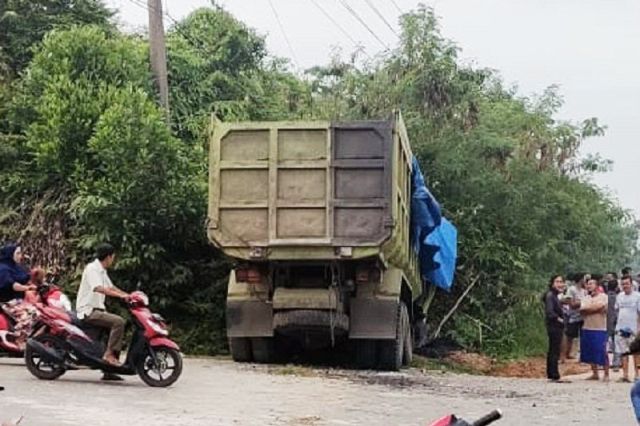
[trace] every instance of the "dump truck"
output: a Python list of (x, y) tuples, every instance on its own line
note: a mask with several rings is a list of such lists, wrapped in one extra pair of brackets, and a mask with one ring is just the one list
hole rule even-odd
[(273, 362), (289, 343), (310, 350), (330, 347), (342, 342), (354, 348), (355, 361), (359, 367), (396, 370), (410, 363), (413, 350), (413, 325), (423, 316), (416, 301), (424, 292), (415, 251), (411, 249), (410, 224), (412, 153), (405, 127), (399, 112), (389, 120), (346, 122), (274, 122), (214, 123), (210, 146), (210, 176), (207, 232), (210, 242), (236, 261), (229, 278), (226, 306), (227, 332), (232, 359), (239, 362)]

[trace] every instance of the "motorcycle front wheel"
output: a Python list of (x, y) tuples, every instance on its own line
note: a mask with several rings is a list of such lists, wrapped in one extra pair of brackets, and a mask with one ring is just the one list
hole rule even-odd
[[(27, 345), (25, 352), (25, 361), (28, 371), (37, 378), (43, 380), (55, 380), (64, 374), (66, 370), (64, 366), (58, 363), (47, 360)], [(54, 336), (45, 334), (39, 336), (34, 339), (43, 345), (56, 352), (62, 354), (66, 354), (66, 345), (64, 340)]]
[(139, 360), (136, 367), (139, 377), (148, 385), (154, 387), (166, 387), (172, 385), (181, 375), (183, 363), (181, 353), (173, 348), (163, 347), (157, 347), (152, 349), (155, 354), (155, 360), (152, 354), (148, 352), (142, 355)]

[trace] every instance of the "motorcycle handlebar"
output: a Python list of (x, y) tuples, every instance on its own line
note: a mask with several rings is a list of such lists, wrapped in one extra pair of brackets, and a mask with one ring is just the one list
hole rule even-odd
[(502, 418), (502, 412), (499, 410), (495, 410), (480, 419), (479, 419), (472, 423), (472, 426), (486, 426), (501, 418)]

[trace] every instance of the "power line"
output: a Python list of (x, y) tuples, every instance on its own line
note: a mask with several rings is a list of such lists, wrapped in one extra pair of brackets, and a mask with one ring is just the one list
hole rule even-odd
[(395, 0), (391, 0), (391, 2), (395, 7), (398, 11), (398, 12), (403, 13), (402, 9), (399, 7)]
[(345, 2), (345, 0), (338, 0), (342, 6), (346, 8), (349, 13), (365, 27), (370, 34), (374, 36), (374, 38), (386, 49), (390, 49), (384, 42), (367, 24), (348, 3)]
[(335, 20), (317, 1), (318, 0), (311, 0), (312, 3), (335, 25), (354, 45), (358, 46), (358, 42)]
[(283, 26), (277, 11), (274, 6), (272, 0), (268, 0), (269, 4), (278, 24), (279, 27), (292, 56), (297, 67), (300, 68), (298, 59), (286, 33)]
[(397, 37), (398, 34), (392, 26), (384, 16), (372, 2), (371, 0), (364, 0), (367, 4), (375, 13), (386, 25)]

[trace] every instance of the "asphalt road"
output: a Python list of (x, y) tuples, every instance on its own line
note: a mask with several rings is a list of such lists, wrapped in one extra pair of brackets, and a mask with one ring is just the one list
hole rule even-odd
[(187, 359), (182, 377), (173, 387), (165, 389), (149, 388), (138, 378), (133, 376), (120, 383), (99, 382), (100, 373), (92, 371), (71, 372), (54, 382), (39, 381), (30, 375), (20, 360), (0, 359), (0, 382), (6, 389), (0, 393), (0, 421), (25, 416), (20, 426), (103, 425), (401, 425), (429, 425), (432, 420), (451, 411), (472, 419), (499, 406), (506, 417), (495, 425), (635, 425), (628, 395), (630, 384), (588, 382), (576, 377), (571, 384), (550, 384), (542, 380), (496, 378), (410, 370), (399, 373), (384, 373), (274, 366), (240, 365), (225, 360), (207, 359)]

